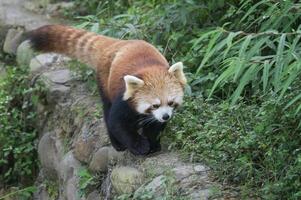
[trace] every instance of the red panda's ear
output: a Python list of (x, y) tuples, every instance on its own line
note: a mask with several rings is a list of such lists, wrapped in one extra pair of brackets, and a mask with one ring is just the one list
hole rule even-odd
[(125, 75), (127, 76), (124, 76), (125, 85), (126, 89), (123, 96), (123, 100), (129, 100), (127, 99), (131, 98), (135, 91), (144, 85), (144, 81), (134, 76), (130, 75)]
[(184, 85), (187, 83), (187, 80), (183, 71), (183, 63), (181, 62), (179, 62), (174, 64), (169, 68), (168, 72), (172, 74)]

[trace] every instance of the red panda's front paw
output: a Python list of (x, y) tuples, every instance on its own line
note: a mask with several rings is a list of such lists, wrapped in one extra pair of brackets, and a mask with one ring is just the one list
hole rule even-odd
[(150, 144), (148, 140), (147, 139), (147, 138), (140, 137), (136, 142), (130, 149), (129, 147), (130, 152), (134, 154), (135, 155), (145, 155), (149, 154), (150, 150)]

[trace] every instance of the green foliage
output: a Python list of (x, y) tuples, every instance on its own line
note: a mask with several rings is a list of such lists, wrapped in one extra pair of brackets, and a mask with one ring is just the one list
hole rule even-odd
[(24, 68), (7, 66), (6, 71), (6, 76), (0, 78), (0, 186), (14, 184), (31, 184), (37, 168), (37, 157), (35, 141), (36, 137), (36, 133), (34, 128), (35, 112), (32, 111), (33, 105), (32, 100), (37, 98), (33, 93), (41, 88), (31, 88), (27, 77), (27, 73)]
[(57, 182), (49, 180), (45, 180), (45, 182), (43, 184), (45, 187), (50, 198), (53, 199), (57, 199), (59, 195), (59, 184)]
[(296, 118), (293, 110), (283, 111), (281, 103), (277, 102), (273, 96), (266, 99), (262, 105), (258, 105), (254, 104), (248, 105), (241, 103), (232, 106), (227, 102), (213, 103), (208, 102), (198, 99), (187, 99), (183, 107), (170, 124), (167, 137), (171, 140), (171, 146), (178, 148), (192, 156), (194, 160), (208, 163), (216, 172), (216, 176), (220, 181), (234, 184), (240, 187), (243, 195), (248, 198), (259, 196), (269, 199), (299, 199), (301, 194), (301, 186), (300, 173), (301, 165), (300, 158), (301, 154), (300, 149), (301, 139), (300, 134), (301, 128), (299, 124), (300, 115)]
[(75, 77), (79, 80), (86, 82), (86, 86), (87, 85), (89, 90), (93, 93), (96, 93), (97, 91), (97, 82), (96, 82), (94, 70), (84, 64), (79, 62), (75, 60), (73, 60), (69, 62), (69, 66), (72, 71), (73, 72)]
[(91, 187), (97, 185), (98, 182), (96, 181), (95, 176), (94, 176), (85, 168), (81, 168), (78, 173), (79, 181), (79, 187), (80, 191), (79, 192), (79, 196), (82, 197), (86, 195)]
[[(144, 39), (155, 45), (166, 57), (170, 62), (183, 61), (186, 67), (186, 74), (189, 80), (187, 91), (190, 97), (186, 99), (184, 107), (172, 122), (167, 132), (171, 143), (171, 147), (176, 147), (191, 155), (198, 161), (206, 161), (214, 170), (219, 180), (223, 182), (227, 181), (239, 187), (246, 198), (255, 197), (270, 199), (300, 199), (301, 192), (300, 167), (300, 150), (301, 142), (300, 131), (301, 99), (300, 78), (301, 66), (300, 57), (301, 47), (300, 39), (301, 5), (299, 1), (250, 0), (208, 1), (185, 0), (117, 1), (85, 1), (73, 0), (79, 5), (85, 8), (80, 14), (90, 14), (76, 18), (81, 21), (77, 26), (102, 34), (124, 39)], [(202, 97), (208, 99), (203, 102)]]
[(20, 200), (28, 200), (32, 198), (32, 194), (36, 191), (36, 187), (34, 186), (29, 186), (31, 187), (27, 187), (22, 189), (15, 188), (11, 188), (12, 191), (13, 189), (13, 191), (3, 196), (0, 196), (0, 200), (4, 200), (12, 198)]

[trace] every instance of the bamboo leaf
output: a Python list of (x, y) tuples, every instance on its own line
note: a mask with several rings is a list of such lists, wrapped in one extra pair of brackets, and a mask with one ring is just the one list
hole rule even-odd
[(275, 68), (274, 77), (273, 81), (274, 87), (276, 91), (279, 90), (281, 83), (281, 75), (283, 68), (283, 54), (285, 43), (286, 35), (284, 34), (282, 34), (279, 40), (279, 42), (277, 50), (276, 59)]
[(227, 38), (226, 40), (227, 46), (226, 50), (225, 50), (223, 55), (223, 59), (225, 59), (228, 53), (232, 46), (233, 40), (236, 36), (242, 33), (243, 32), (239, 31), (237, 32), (230, 32), (230, 33)]
[(242, 18), (239, 22), (240, 23), (241, 23), (251, 14), (256, 10), (256, 8), (262, 4), (263, 4), (267, 1), (263, 0), (257, 3), (248, 10), (248, 11)]
[(283, 109), (285, 110), (291, 106), (296, 102), (301, 99), (301, 93), (299, 94), (286, 104), (285, 108)]
[(216, 33), (209, 42), (208, 46), (206, 50), (206, 52), (202, 61), (196, 72), (196, 74), (199, 74), (200, 70), (203, 68), (206, 63), (210, 58), (213, 54), (214, 52), (214, 48), (212, 52), (212, 49), (216, 43), (217, 41), (220, 37), (222, 33), (221, 31), (220, 31)]
[(262, 77), (263, 85), (263, 92), (265, 93), (267, 88), (269, 77), (269, 72), (272, 65), (273, 64), (268, 62), (270, 61), (266, 60), (264, 63), (263, 73)]
[(252, 64), (244, 74), (240, 80), (240, 82), (238, 86), (234, 92), (231, 96), (231, 103), (232, 105), (236, 103), (238, 99), (241, 95), (242, 92), (244, 88), (253, 78), (255, 74), (259, 71), (258, 68), (257, 64)]
[(232, 76), (236, 66), (236, 62), (238, 61), (238, 58), (232, 58), (229, 63), (229, 65), (223, 73), (218, 77), (213, 86), (211, 90), (208, 98), (210, 98), (217, 87), (218, 86), (224, 81), (226, 81), (230, 77)]

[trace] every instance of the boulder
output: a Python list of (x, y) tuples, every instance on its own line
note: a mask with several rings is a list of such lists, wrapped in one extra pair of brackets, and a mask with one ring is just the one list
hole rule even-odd
[(93, 191), (87, 195), (87, 196), (86, 200), (100, 200), (101, 198), (101, 194), (96, 190)]
[(12, 28), (8, 30), (4, 43), (3, 48), (3, 52), (11, 54), (16, 54), (18, 46), (22, 42), (22, 38), (25, 30), (21, 27), (16, 27), (18, 28)]
[[(29, 67), (30, 67), (30, 71), (33, 73), (43, 71), (41, 70), (46, 69), (53, 65), (64, 64), (64, 62), (69, 60), (69, 58), (63, 56), (58, 54), (52, 53), (45, 53), (37, 56), (32, 59), (31, 59)], [(67, 71), (69, 71), (68, 69)], [(58, 71), (57, 73), (59, 73)]]
[(59, 70), (48, 72), (43, 73), (42, 77), (48, 80), (52, 82), (51, 83), (59, 84), (63, 84), (65, 85), (70, 81), (72, 80), (72, 76), (70, 70), (66, 69), (63, 69)]
[(38, 147), (38, 153), (41, 164), (45, 176), (50, 179), (53, 180), (57, 178), (57, 170), (58, 168), (60, 155), (59, 148), (57, 148), (56, 141), (55, 137), (50, 133), (46, 133), (40, 140)]
[(5, 64), (1, 62), (0, 63), (0, 79), (4, 77), (6, 77), (6, 71), (4, 67)]
[(104, 148), (100, 148), (93, 156), (91, 161), (89, 165), (89, 169), (94, 172), (103, 172), (107, 171), (109, 162), (108, 159), (108, 147), (102, 147)]
[(87, 137), (89, 138), (83, 138), (85, 137), (81, 136), (74, 142), (73, 147), (74, 145), (74, 154), (75, 158), (82, 162), (87, 163), (90, 159), (90, 158), (95, 146), (96, 141), (97, 143), (96, 137), (92, 136)]
[(60, 15), (61, 14), (66, 10), (72, 10), (70, 9), (74, 8), (74, 2), (61, 2), (57, 3), (49, 4), (46, 6), (46, 13), (52, 16)]
[(112, 184), (112, 185), (115, 190), (118, 194), (128, 194), (133, 192), (139, 187), (143, 184), (144, 178), (143, 174), (137, 169), (136, 168), (123, 166), (124, 167), (117, 167), (112, 170), (111, 177), (110, 176)]
[(70, 93), (70, 87), (68, 86), (68, 82), (72, 80), (71, 73), (69, 70), (65, 69), (63, 70), (59, 70), (48, 72), (43, 73), (41, 76), (41, 81), (44, 83), (45, 87), (48, 91), (46, 94), (46, 99), (48, 103), (53, 104), (58, 103), (62, 103), (68, 101)]
[(66, 185), (66, 189), (64, 190), (66, 190), (64, 194), (65, 196), (64, 198), (60, 198), (60, 199), (73, 200), (77, 200), (81, 199), (79, 195), (79, 191), (78, 190), (79, 186), (78, 185), (78, 181), (76, 177), (74, 177), (69, 180), (68, 181)]
[(16, 54), (17, 63), (21, 66), (25, 66), (27, 67), (30, 63), (31, 61), (34, 57), (34, 53), (33, 49), (32, 49), (29, 41), (27, 40), (23, 42), (18, 46)]
[(59, 174), (61, 181), (62, 179), (64, 183), (68, 181), (70, 179), (76, 176), (77, 173), (81, 166), (80, 162), (74, 158), (72, 151), (69, 151), (64, 157), (60, 163), (59, 164)]
[(155, 178), (150, 182), (149, 183), (138, 188), (134, 194), (134, 199), (139, 199), (140, 196), (147, 193), (151, 195), (153, 199), (154, 198), (159, 198), (163, 195), (164, 189), (164, 184), (167, 177), (165, 175), (161, 175)]

